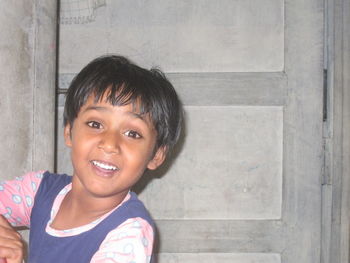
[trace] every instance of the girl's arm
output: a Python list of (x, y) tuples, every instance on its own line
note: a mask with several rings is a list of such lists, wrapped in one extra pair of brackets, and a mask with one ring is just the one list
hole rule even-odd
[(154, 234), (152, 228), (147, 221), (141, 218), (132, 218), (127, 220), (122, 224), (108, 234), (98, 250), (92, 258), (91, 263), (111, 263), (115, 262), (122, 263), (126, 262), (145, 263), (149, 263), (152, 254)]
[(44, 171), (40, 172), (33, 172), (9, 181), (5, 181), (0, 183), (0, 213), (14, 226), (29, 226), (30, 222), (30, 216), (31, 212), (34, 202), (35, 195), (39, 186), (41, 182)]

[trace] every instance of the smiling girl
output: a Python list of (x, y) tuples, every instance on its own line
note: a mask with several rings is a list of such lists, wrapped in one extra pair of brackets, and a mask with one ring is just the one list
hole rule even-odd
[[(144, 205), (130, 189), (142, 176), (146, 169), (155, 170), (164, 162), (167, 154), (177, 142), (181, 130), (182, 114), (181, 104), (173, 87), (160, 71), (142, 69), (121, 56), (105, 56), (96, 59), (86, 66), (73, 80), (67, 93), (64, 115), (64, 136), (66, 145), (71, 149), (71, 157), (73, 168), (73, 176), (55, 174), (45, 171), (27, 174), (12, 181), (3, 182), (0, 186), (0, 213), (14, 226), (22, 225), (30, 228), (28, 263), (55, 262), (151, 262), (154, 237), (154, 224)], [(5, 257), (8, 263), (21, 262), (22, 250), (20, 237), (2, 217), (0, 223), (0, 257)]]

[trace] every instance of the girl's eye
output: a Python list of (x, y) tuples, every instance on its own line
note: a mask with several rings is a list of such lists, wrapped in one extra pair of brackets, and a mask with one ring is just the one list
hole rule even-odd
[(101, 124), (95, 121), (90, 121), (86, 123), (88, 124), (87, 125), (92, 128), (97, 129), (99, 129), (103, 126)]
[(124, 134), (129, 137), (136, 139), (140, 139), (141, 137), (141, 136), (138, 132), (131, 130), (124, 133)]

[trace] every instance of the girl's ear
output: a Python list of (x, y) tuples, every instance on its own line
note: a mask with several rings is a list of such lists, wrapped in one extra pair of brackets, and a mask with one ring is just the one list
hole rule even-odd
[(147, 167), (148, 169), (153, 170), (157, 169), (164, 161), (166, 156), (166, 147), (160, 147), (155, 154), (148, 164)]
[(64, 138), (66, 146), (70, 147), (72, 146), (71, 135), (71, 128), (70, 124), (67, 124), (64, 129)]

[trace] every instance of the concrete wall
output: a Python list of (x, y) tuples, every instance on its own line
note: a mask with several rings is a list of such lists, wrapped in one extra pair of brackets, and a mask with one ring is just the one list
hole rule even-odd
[(56, 1), (43, 1), (39, 0), (33, 1), (24, 0), (12, 1), (1, 0), (0, 17), (0, 112), (3, 123), (0, 133), (1, 142), (0, 157), (0, 164), (2, 168), (0, 179), (10, 179), (32, 170), (43, 169), (53, 169), (54, 163), (54, 131), (55, 77), (56, 39)]

